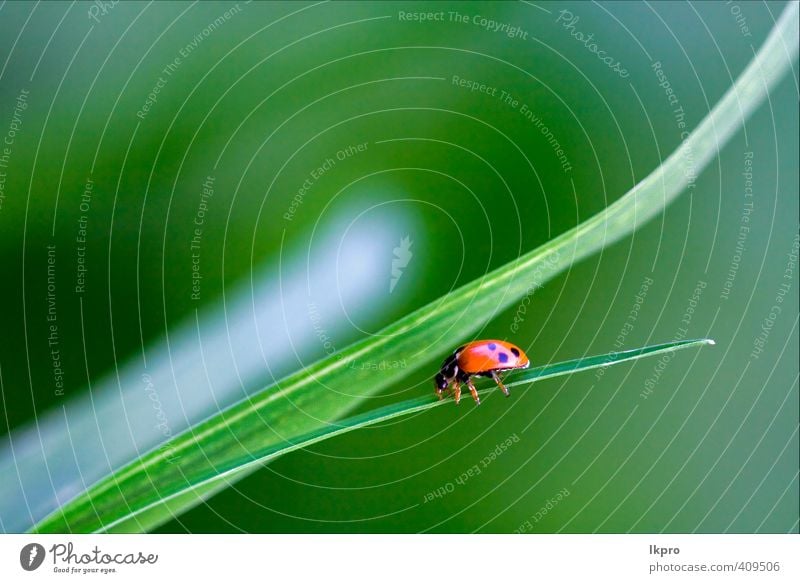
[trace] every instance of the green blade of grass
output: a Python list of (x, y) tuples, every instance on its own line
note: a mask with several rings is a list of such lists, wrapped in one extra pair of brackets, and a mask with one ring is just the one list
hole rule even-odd
[[(268, 387), (249, 398), (200, 423), (94, 485), (38, 523), (32, 530), (39, 532), (95, 532), (114, 525), (127, 532), (145, 530), (190, 507), (226, 484), (208, 484), (209, 480), (230, 469), (233, 460), (260, 460), (258, 453), (273, 447), (284, 448), (301, 436), (328, 426), (378, 391), (400, 380), (414, 367), (420, 367), (441, 356), (427, 347), (442, 346), (442, 353), (480, 328), (484, 323), (523, 297), (532, 286), (539, 286), (577, 262), (628, 235), (661, 212), (704, 169), (790, 67), (797, 53), (798, 4), (789, 3), (761, 49), (730, 89), (675, 152), (638, 185), (604, 211), (531, 252), (403, 318), (379, 332)], [(406, 369), (388, 369), (377, 373), (359, 364), (404, 359), (411, 365)], [(230, 481), (241, 477), (258, 465), (246, 465), (227, 476)], [(137, 514), (147, 509), (147, 517)]]
[[(179, 508), (188, 500), (199, 500), (227, 485), (232, 479), (281, 455), (357, 429), (367, 427), (399, 417), (445, 405), (453, 406), (453, 399), (440, 400), (431, 394), (382, 407), (315, 430), (282, 445), (271, 445), (244, 458), (230, 460), (228, 469), (220, 467), (220, 473), (194, 485), (185, 491), (175, 493), (133, 513), (105, 526), (103, 530), (124, 532), (134, 519), (146, 523), (163, 516), (164, 511), (171, 512), (175, 507)], [(550, 378), (584, 371), (680, 350), (715, 344), (710, 338), (666, 343), (604, 355), (581, 358), (510, 373), (506, 378), (506, 387), (525, 385)], [(495, 384), (478, 391), (482, 395), (498, 390)]]

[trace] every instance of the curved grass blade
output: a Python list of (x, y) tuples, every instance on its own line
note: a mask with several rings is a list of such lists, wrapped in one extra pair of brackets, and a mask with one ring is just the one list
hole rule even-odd
[[(369, 396), (403, 378), (411, 369), (388, 369), (377, 375), (357, 364), (407, 359), (411, 367), (419, 367), (442, 355), (423, 349), (447, 337), (454, 343), (469, 336), (489, 320), (524, 296), (533, 285), (539, 286), (581, 260), (628, 235), (660, 213), (695, 179), (786, 73), (798, 54), (798, 4), (789, 3), (759, 52), (729, 90), (675, 152), (640, 183), (604, 211), (540, 247), (395, 322), (377, 334), (284, 379), (190, 429), (103, 480), (37, 524), (33, 530), (41, 532), (97, 531), (132, 514), (135, 520), (125, 524), (128, 532), (150, 528), (161, 520), (186, 509), (214, 492), (208, 487), (191, 489), (230, 468), (232, 460), (258, 459), (256, 452), (279, 446), (340, 419)], [(153, 510), (151, 522), (137, 523), (134, 514), (146, 508)], [(156, 509), (163, 499), (173, 500), (167, 511)], [(181, 492), (194, 492), (178, 500), (170, 498)], [(231, 480), (247, 474), (241, 469)]]
[[(163, 505), (167, 508), (180, 505), (181, 500), (203, 497), (205, 493), (212, 492), (229, 484), (231, 480), (242, 473), (265, 464), (279, 456), (303, 448), (344, 433), (443, 405), (453, 406), (452, 399), (439, 400), (431, 394), (382, 407), (315, 430), (282, 445), (269, 446), (244, 458), (230, 461), (230, 468), (222, 469), (219, 474), (194, 485), (187, 492), (179, 492), (159, 501), (153, 506), (144, 508), (105, 526), (102, 530), (123, 532), (134, 523), (134, 517), (140, 523), (153, 520), (147, 514), (156, 511), (155, 518), (161, 514), (158, 507)], [(708, 339), (698, 339), (666, 343), (604, 355), (591, 356), (542, 366), (508, 374), (505, 383), (507, 387), (524, 385), (550, 378), (580, 372), (689, 348), (713, 345), (715, 341)], [(493, 384), (478, 392), (483, 395), (499, 389)], [(90, 490), (88, 498), (94, 494)]]
[(607, 367), (622, 362), (636, 360), (657, 354), (676, 351), (681, 349), (706, 345), (712, 346), (716, 343), (711, 339), (695, 339), (691, 340), (676, 341), (613, 353), (601, 356), (585, 357), (525, 370), (508, 377), (504, 384), (508, 387), (526, 384), (547, 378), (558, 376), (575, 372)]

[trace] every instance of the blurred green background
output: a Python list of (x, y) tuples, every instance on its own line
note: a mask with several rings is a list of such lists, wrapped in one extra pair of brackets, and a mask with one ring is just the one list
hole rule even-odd
[[(119, 3), (19, 3), (0, 7), (0, 134), (10, 129), (21, 91), (29, 92), (12, 145), (0, 209), (2, 428), (11, 432), (77, 394), (196, 312), (221, 306), (222, 290), (245, 280), (260, 265), (278, 263), (282, 245), (304, 250), (317, 228), (339, 214), (397, 213), (391, 238), (410, 237), (413, 255), (379, 314), (368, 317), (358, 308), (335, 342), (341, 347), (534, 248), (606, 207), (652, 171), (682, 141), (674, 110), (682, 106), (688, 131), (694, 128), (749, 62), (783, 9), (783, 3), (394, 3)], [(360, 431), (287, 455), (165, 526), (159, 532), (798, 532), (798, 161), (797, 64), (679, 202), (645, 228), (536, 290), (518, 327), (515, 307), (488, 324), (479, 336), (509, 339), (523, 347), (537, 364), (687, 337), (714, 337), (717, 347), (677, 355), (662, 367), (657, 359), (546, 381), (474, 408), (470, 402)], [(54, 395), (47, 321), (47, 244), (58, 248), (58, 319), (66, 396)], [(203, 234), (203, 296), (190, 300), (192, 259), (189, 245), (203, 181), (213, 173), (215, 193)], [(90, 176), (93, 184), (86, 245), (87, 284), (84, 294), (73, 293), (81, 195)], [(309, 173), (344, 147), (364, 143), (367, 149), (335, 164), (316, 181), (290, 222), (281, 219)], [(361, 409), (430, 392), (433, 370), (420, 370)], [(612, 71), (576, 35), (587, 35), (627, 70), (626, 78)], [(652, 65), (659, 61), (679, 102), (671, 106)], [(481, 24), (481, 17), (521, 28), (515, 39)], [(454, 76), (497, 88), (494, 96), (453, 84)], [(400, 13), (443, 12), (443, 21), (411, 22)], [(295, 370), (325, 354), (320, 345), (296, 356)], [(146, 115), (136, 117), (161, 76), (163, 86)], [(511, 436), (514, 443), (487, 465), (481, 460)], [(772, 313), (762, 353), (753, 355), (754, 343)], [(388, 295), (393, 255), (386, 251), (385, 288)], [(523, 115), (525, 105), (553, 135)], [(555, 154), (552, 139), (562, 148), (569, 167)], [(752, 197), (746, 197), (746, 171), (751, 169)], [(444, 357), (454, 346), (429, 347)], [(185, 52), (169, 75), (163, 69)], [(458, 479), (477, 464), (481, 473)]]

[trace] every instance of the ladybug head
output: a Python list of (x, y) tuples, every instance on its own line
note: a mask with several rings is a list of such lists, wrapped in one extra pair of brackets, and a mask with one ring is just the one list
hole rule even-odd
[(435, 377), (434, 382), (435, 388), (437, 393), (442, 393), (446, 389), (449, 384), (445, 377), (442, 373), (438, 373)]

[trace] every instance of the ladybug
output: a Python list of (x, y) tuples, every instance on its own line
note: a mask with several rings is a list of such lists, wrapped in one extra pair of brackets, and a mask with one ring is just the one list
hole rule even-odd
[(434, 379), (435, 391), (440, 400), (452, 383), (456, 405), (460, 402), (461, 392), (461, 383), (466, 383), (477, 405), (481, 403), (476, 389), (471, 379), (472, 376), (482, 376), (492, 378), (502, 390), (507, 397), (510, 391), (501, 383), (498, 373), (506, 370), (527, 368), (530, 364), (527, 355), (518, 347), (511, 343), (499, 340), (477, 340), (459, 347), (443, 363), (439, 372)]

